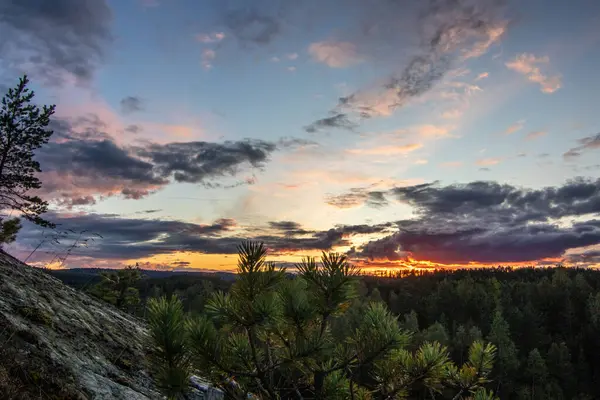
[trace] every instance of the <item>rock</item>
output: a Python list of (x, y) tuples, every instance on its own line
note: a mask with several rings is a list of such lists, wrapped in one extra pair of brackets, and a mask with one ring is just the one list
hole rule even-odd
[(0, 399), (125, 399), (129, 400), (162, 399), (146, 369), (144, 351), (147, 332), (141, 321), (109, 305), (73, 289), (41, 270), (26, 265), (0, 250)]

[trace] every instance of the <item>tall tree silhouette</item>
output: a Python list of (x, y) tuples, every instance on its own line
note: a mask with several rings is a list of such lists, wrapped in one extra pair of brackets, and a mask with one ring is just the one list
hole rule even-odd
[[(30, 190), (41, 188), (41, 182), (35, 173), (41, 172), (39, 163), (34, 159), (35, 150), (46, 144), (53, 133), (48, 127), (51, 117), (55, 111), (55, 105), (39, 107), (31, 102), (36, 94), (27, 87), (29, 81), (26, 75), (19, 79), (18, 85), (14, 88), (9, 89), (2, 99), (0, 113), (0, 207), (3, 212), (15, 211), (22, 217), (41, 226), (52, 227), (52, 223), (44, 219), (40, 215), (47, 211), (48, 203), (37, 196), (30, 194)], [(3, 232), (5, 224), (9, 224), (9, 228), (14, 230), (15, 224), (15, 218), (10, 219), (2, 218)]]

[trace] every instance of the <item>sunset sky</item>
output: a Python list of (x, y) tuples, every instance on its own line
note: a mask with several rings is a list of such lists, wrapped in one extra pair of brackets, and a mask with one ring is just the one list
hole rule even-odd
[[(600, 121), (598, 95), (600, 91), (600, 2), (595, 0), (550, 1), (546, 0), (137, 0), (0, 0), (0, 80), (3, 92), (27, 72), (39, 104), (57, 104), (52, 141), (36, 154), (43, 168), (41, 195), (52, 203), (46, 218), (60, 225), (57, 233), (26, 225), (8, 252), (35, 264), (65, 267), (119, 267), (137, 262), (145, 268), (234, 270), (236, 246), (243, 238), (265, 241), (272, 259), (289, 264), (324, 251), (343, 252), (365, 269), (497, 265), (600, 265)], [(81, 231), (87, 246), (75, 246), (64, 264), (60, 261)]]

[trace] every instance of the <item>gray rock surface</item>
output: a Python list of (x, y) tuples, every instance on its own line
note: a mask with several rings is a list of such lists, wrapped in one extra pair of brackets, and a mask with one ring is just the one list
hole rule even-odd
[(0, 250), (0, 399), (119, 399), (136, 400), (161, 398), (146, 370), (144, 358), (144, 343), (147, 338), (147, 332), (141, 322), (109, 305), (92, 298), (65, 285), (42, 270), (30, 267)]

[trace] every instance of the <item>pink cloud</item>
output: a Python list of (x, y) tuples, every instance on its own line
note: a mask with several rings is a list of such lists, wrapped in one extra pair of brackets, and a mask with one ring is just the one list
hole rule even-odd
[(216, 57), (216, 52), (212, 49), (205, 49), (202, 53), (202, 66), (207, 70), (212, 69), (213, 65), (212, 66), (212, 62)]
[(526, 139), (527, 140), (533, 140), (546, 135), (548, 133), (544, 131), (534, 131), (527, 134)]
[(523, 128), (525, 124), (525, 120), (520, 120), (511, 125), (506, 129), (505, 134), (512, 134), (522, 129), (524, 129)]
[(203, 33), (197, 34), (195, 37), (196, 40), (202, 43), (217, 43), (225, 39), (226, 35), (222, 32), (214, 32), (209, 34)]
[(356, 46), (350, 42), (339, 42), (330, 40), (330, 41), (315, 42), (310, 45), (308, 51), (309, 53), (315, 61), (325, 64), (332, 68), (343, 68), (362, 62), (363, 59), (357, 52)]
[(506, 67), (527, 77), (529, 81), (539, 84), (543, 93), (550, 94), (561, 88), (562, 84), (560, 75), (556, 74), (551, 76), (543, 73), (540, 66), (549, 64), (549, 56), (540, 57), (527, 53), (523, 53), (516, 56), (515, 59), (505, 63)]
[(440, 164), (440, 166), (444, 167), (455, 168), (463, 166), (463, 162), (459, 161), (452, 161), (450, 162), (445, 162)]
[(463, 51), (463, 56), (465, 59), (474, 58), (480, 57), (488, 51), (490, 47), (499, 42), (502, 38), (507, 29), (508, 25), (508, 20), (498, 22), (496, 25), (491, 26), (486, 30), (485, 35), (488, 36), (484, 39), (475, 43), (472, 48)]
[(481, 166), (490, 166), (499, 164), (502, 160), (501, 158), (486, 158), (484, 159), (480, 159), (476, 161), (476, 165)]
[(489, 73), (488, 72), (484, 72), (479, 74), (478, 75), (475, 79), (475, 81), (478, 81), (489, 77)]

